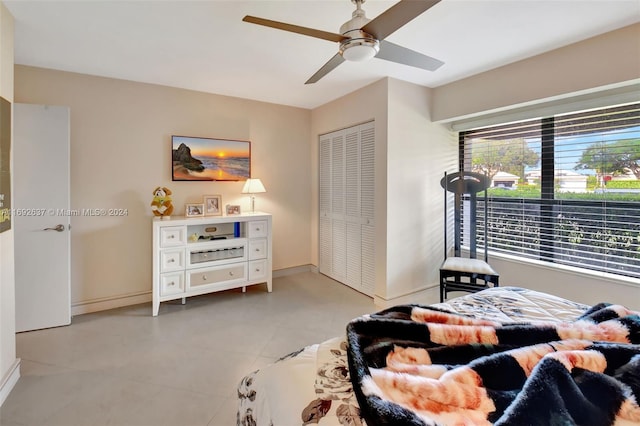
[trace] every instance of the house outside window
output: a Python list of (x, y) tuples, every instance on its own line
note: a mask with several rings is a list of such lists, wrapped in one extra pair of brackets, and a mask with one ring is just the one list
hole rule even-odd
[[(460, 132), (460, 169), (488, 174), (492, 182), (486, 207), (479, 204), (479, 215), (484, 215), (483, 208), (488, 208), (489, 250), (519, 257), (572, 266), (631, 277), (640, 278), (640, 104), (636, 103), (534, 119)], [(479, 246), (485, 243), (483, 229)]]

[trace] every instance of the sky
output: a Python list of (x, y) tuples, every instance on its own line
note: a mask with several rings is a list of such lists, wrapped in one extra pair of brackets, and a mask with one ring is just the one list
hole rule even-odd
[[(569, 170), (582, 174), (589, 175), (595, 175), (596, 171), (592, 169), (586, 169), (574, 170), (574, 169), (582, 155), (583, 151), (598, 142), (611, 143), (625, 139), (630, 140), (637, 139), (636, 143), (640, 143), (640, 125), (635, 127), (616, 130), (613, 131), (558, 138), (555, 139), (556, 169)], [(530, 148), (540, 155), (541, 151), (541, 146), (540, 139), (527, 139)], [(532, 167), (527, 167), (526, 171), (541, 169), (539, 165)]]

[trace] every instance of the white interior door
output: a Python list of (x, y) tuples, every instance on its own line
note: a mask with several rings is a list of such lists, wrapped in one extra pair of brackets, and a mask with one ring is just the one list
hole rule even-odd
[(13, 198), (13, 220), (15, 236), (15, 266), (16, 332), (66, 325), (70, 324), (70, 210), (69, 107), (22, 104), (15, 103), (14, 107), (13, 170), (14, 185)]

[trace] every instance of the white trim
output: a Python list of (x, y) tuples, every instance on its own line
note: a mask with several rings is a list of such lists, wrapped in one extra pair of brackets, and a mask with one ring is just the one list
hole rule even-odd
[[(138, 293), (108, 297), (86, 301), (74, 303), (71, 308), (71, 315), (73, 316), (96, 312), (138, 304), (147, 303), (152, 301), (152, 295), (151, 291), (147, 291)], [(273, 272), (273, 278), (305, 272), (314, 272), (314, 265), (302, 265), (297, 267), (284, 268)]]
[(640, 99), (640, 78), (630, 81), (587, 90), (524, 103), (468, 115), (441, 121), (441, 123), (449, 123), (452, 131), (460, 131), (474, 129), (493, 125), (502, 124), (523, 120), (552, 116), (558, 114), (581, 111), (591, 109), (636, 102)]
[(374, 295), (374, 305), (384, 309), (393, 306), (403, 304), (411, 304), (415, 303), (428, 305), (439, 302), (439, 284), (432, 284), (423, 286), (415, 290), (386, 299), (378, 295)]
[(596, 279), (600, 279), (607, 282), (636, 288), (640, 286), (640, 280), (632, 277), (627, 277), (615, 274), (567, 265), (550, 262), (546, 262), (508, 254), (489, 251), (489, 263), (491, 263), (491, 258), (503, 259), (515, 263), (524, 264), (559, 272)]
[[(553, 271), (571, 274), (575, 276), (581, 276), (593, 279), (599, 279), (630, 287), (640, 287), (640, 279), (620, 275), (616, 274), (557, 263), (543, 261), (506, 253), (489, 250), (488, 252), (489, 264), (491, 264), (491, 259), (494, 258), (505, 260), (513, 263), (517, 263), (542, 268)], [(462, 253), (468, 257), (469, 249), (467, 246), (462, 246)]]
[(0, 384), (0, 407), (2, 406), (6, 399), (17, 383), (20, 377), (20, 369), (21, 359), (17, 358), (10, 367), (8, 371), (2, 379), (2, 381)]
[(281, 277), (300, 273), (307, 272), (317, 272), (317, 268), (314, 269), (313, 265), (302, 265), (300, 266), (290, 267), (277, 270), (274, 270), (272, 273), (273, 278)]
[(72, 304), (71, 311), (72, 316), (96, 312), (127, 306), (151, 302), (152, 298), (152, 294), (151, 291), (137, 293), (126, 295), (122, 295), (91, 300)]

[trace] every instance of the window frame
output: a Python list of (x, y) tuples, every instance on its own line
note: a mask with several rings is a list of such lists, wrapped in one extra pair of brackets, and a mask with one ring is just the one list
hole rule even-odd
[[(564, 208), (570, 210), (574, 208), (601, 209), (603, 219), (609, 210), (628, 209), (632, 211), (640, 211), (640, 202), (608, 200), (576, 200), (557, 198), (554, 190), (555, 172), (555, 116), (540, 118), (541, 156), (540, 160), (541, 180), (541, 192), (539, 198), (489, 196), (486, 206), (479, 206), (479, 215), (487, 207), (491, 218), (493, 208), (501, 203), (517, 203), (537, 205), (540, 213), (536, 216), (531, 215), (538, 228), (538, 247), (536, 255), (526, 254), (521, 251), (511, 251), (492, 243), (492, 236), (495, 232), (495, 225), (490, 218), (489, 241), (489, 249), (494, 253), (502, 253), (523, 260), (535, 260), (551, 266), (558, 265), (574, 267), (588, 271), (609, 274), (622, 278), (640, 278), (640, 257), (634, 255), (629, 262), (632, 271), (624, 270), (624, 267), (615, 262), (616, 255), (610, 257), (615, 261), (609, 261), (610, 254), (597, 255), (599, 241), (595, 241), (590, 245), (584, 245), (595, 251), (582, 253), (574, 258), (588, 262), (586, 264), (559, 258), (558, 245), (562, 245), (563, 241), (558, 242), (558, 229), (562, 226), (558, 212)], [(472, 135), (477, 129), (470, 129), (458, 132), (458, 169), (462, 172), (472, 162), (472, 158), (464, 158), (467, 151), (466, 139), (468, 135)], [(478, 229), (482, 237), (478, 244), (484, 248), (485, 231)], [(496, 124), (491, 126), (483, 126), (484, 130), (505, 125)], [(521, 220), (521, 228), (525, 229), (525, 220)], [(640, 233), (636, 239), (640, 245)], [(595, 266), (601, 262), (604, 266)], [(617, 268), (609, 265), (619, 265)], [(532, 120), (518, 120), (525, 122)], [(635, 263), (632, 259), (639, 259)], [(594, 253), (590, 256), (584, 254)], [(610, 250), (605, 248), (605, 252)]]

